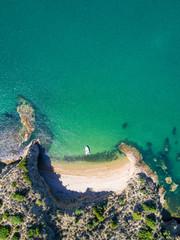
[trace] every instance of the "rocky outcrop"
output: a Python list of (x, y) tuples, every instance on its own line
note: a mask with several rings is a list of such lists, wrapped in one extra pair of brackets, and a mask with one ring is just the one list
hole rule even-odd
[(131, 163), (132, 165), (135, 169), (135, 173), (138, 173), (143, 172), (149, 177), (158, 185), (158, 178), (157, 174), (153, 173), (149, 166), (145, 164), (142, 160), (143, 158), (140, 152), (135, 148), (131, 146), (126, 144), (123, 142), (121, 142), (118, 147), (120, 151), (124, 153), (127, 157)]
[(35, 112), (33, 108), (31, 103), (23, 98), (21, 96), (18, 100), (18, 104), (19, 104), (17, 108), (17, 112), (18, 112), (21, 119), (21, 124), (22, 122), (23, 126), (19, 134), (22, 143), (28, 141), (30, 138), (35, 129)]

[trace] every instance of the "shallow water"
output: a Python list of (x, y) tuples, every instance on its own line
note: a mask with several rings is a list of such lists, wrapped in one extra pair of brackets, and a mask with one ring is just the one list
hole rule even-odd
[[(52, 1), (15, 1), (8, 0), (0, 3), (0, 92), (1, 99), (0, 106), (0, 114), (7, 112), (15, 114), (16, 97), (20, 94), (32, 102), (36, 108), (37, 118), (37, 129), (33, 136), (44, 140), (48, 137), (51, 144), (46, 144), (49, 150), (49, 154), (54, 157), (80, 155), (84, 154), (84, 148), (88, 143), (92, 153), (102, 152), (113, 149), (120, 140), (125, 139), (135, 142), (146, 150), (146, 143), (151, 141), (153, 153), (164, 150), (164, 141), (167, 136), (170, 141), (170, 150), (167, 162), (168, 172), (159, 171), (159, 176), (163, 178), (170, 174), (176, 183), (180, 183), (179, 169), (180, 165), (176, 158), (180, 150), (180, 68), (179, 64), (180, 52), (180, 34), (179, 30), (180, 20), (179, 14), (180, 6), (180, 1), (145, 1), (141, 0), (119, 1)], [(175, 193), (171, 194), (177, 207), (179, 205), (180, 193), (179, 188)], [(153, 158), (146, 160), (157, 170)], [(171, 134), (174, 126), (176, 127), (176, 135)], [(127, 122), (127, 126), (124, 130), (121, 125)], [(1, 125), (1, 130), (5, 124), (2, 120)]]

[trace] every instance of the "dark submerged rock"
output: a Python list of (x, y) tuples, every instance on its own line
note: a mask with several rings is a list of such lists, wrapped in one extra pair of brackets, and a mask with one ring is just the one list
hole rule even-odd
[(165, 152), (169, 152), (170, 148), (169, 138), (167, 137), (164, 142), (164, 150)]
[(174, 125), (172, 132), (173, 135), (176, 135), (176, 127)]
[(128, 124), (126, 121), (123, 125), (122, 123), (122, 128), (125, 129), (127, 128)]
[(4, 115), (6, 116), (4, 117), (11, 118), (14, 116), (10, 113), (6, 112)]

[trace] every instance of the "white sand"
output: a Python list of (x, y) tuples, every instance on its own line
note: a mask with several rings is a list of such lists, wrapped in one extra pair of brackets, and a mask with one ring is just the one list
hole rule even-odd
[(97, 163), (87, 163), (83, 162), (71, 163), (52, 163), (55, 172), (61, 175), (60, 180), (65, 187), (69, 190), (80, 192), (85, 192), (88, 188), (95, 192), (104, 191), (108, 191), (121, 192), (127, 185), (129, 180), (132, 176), (134, 172), (134, 166), (129, 161), (127, 157), (124, 156), (119, 159), (111, 162)]

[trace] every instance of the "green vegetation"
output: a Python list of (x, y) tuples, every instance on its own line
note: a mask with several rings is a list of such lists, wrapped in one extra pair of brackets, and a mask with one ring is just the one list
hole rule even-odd
[(144, 194), (147, 194), (147, 191), (145, 189), (141, 189), (140, 192)]
[(140, 180), (141, 184), (145, 184), (144, 183), (145, 180), (143, 178), (139, 178), (139, 182)]
[(5, 211), (2, 216), (3, 219), (6, 220), (7, 220), (9, 216), (9, 212), (7, 211)]
[(151, 206), (148, 206), (145, 202), (142, 206), (144, 211), (148, 212), (149, 213), (156, 213), (157, 211), (156, 206), (152, 204)]
[(122, 199), (120, 199), (119, 202), (122, 206), (123, 205), (125, 204), (125, 201)]
[(37, 205), (41, 206), (42, 205), (42, 201), (39, 199), (37, 199), (36, 202)]
[(93, 208), (93, 213), (97, 218), (100, 222), (104, 220), (103, 214), (104, 212), (104, 208), (99, 206), (97, 206)]
[(27, 157), (26, 157), (22, 160), (21, 161), (18, 166), (18, 169), (27, 169), (28, 165), (27, 167)]
[(0, 199), (0, 209), (2, 207), (3, 203), (2, 199), (1, 201)]
[(11, 218), (10, 216), (11, 224), (18, 224), (22, 223), (23, 219), (22, 217), (14, 215), (15, 216), (11, 216)]
[(12, 182), (11, 186), (12, 188), (16, 188), (16, 182), (14, 182), (16, 181)]
[(78, 222), (79, 222), (80, 218), (81, 217), (77, 216), (74, 221), (75, 226)]
[(6, 226), (0, 226), (0, 240), (6, 240), (10, 233), (10, 228)]
[(165, 239), (169, 240), (170, 238), (170, 232), (166, 230), (163, 230), (162, 233), (165, 238)]
[(95, 217), (92, 221), (93, 227), (96, 227), (99, 223), (98, 219), (96, 218)]
[(29, 229), (27, 234), (28, 234), (29, 237), (33, 237), (35, 235), (40, 235), (42, 230), (40, 227), (40, 226), (35, 227), (37, 228), (31, 228)]
[(31, 182), (29, 177), (28, 168), (27, 161), (27, 157), (26, 157), (22, 160), (21, 161), (18, 166), (19, 169), (24, 169), (25, 171), (23, 174), (25, 182), (26, 181), (29, 185)]
[(23, 194), (19, 192), (15, 192), (12, 196), (12, 198), (13, 200), (22, 201), (24, 198), (25, 197), (24, 194)]
[(88, 230), (90, 231), (94, 228), (99, 224), (99, 220), (96, 218), (94, 218), (90, 220), (87, 225)]
[(29, 229), (27, 234), (29, 235), (27, 236), (34, 236), (35, 234), (35, 229), (31, 228)]
[(140, 229), (139, 234), (138, 233), (139, 240), (149, 240), (153, 239), (153, 235), (148, 229), (144, 230), (145, 229)]
[(35, 231), (36, 235), (40, 235), (42, 230), (41, 230), (40, 226), (37, 226), (35, 229)]
[(142, 219), (142, 215), (138, 212), (134, 212), (133, 215), (133, 220), (135, 221), (141, 219)]
[(30, 180), (28, 171), (27, 171), (23, 173), (24, 179), (26, 182), (30, 184), (32, 182)]
[(146, 217), (145, 221), (147, 226), (151, 228), (153, 231), (155, 229), (156, 225), (156, 223), (153, 219)]
[(14, 232), (18, 232), (19, 230), (19, 226), (17, 226), (16, 228), (15, 226)]
[(16, 232), (11, 239), (12, 240), (19, 240), (20, 238), (18, 234)]
[(76, 215), (80, 215), (84, 212), (80, 209), (76, 209), (75, 212)]
[(91, 231), (93, 227), (93, 223), (90, 222), (86, 225), (88, 230)]
[(111, 229), (113, 230), (117, 228), (118, 227), (118, 223), (117, 219), (112, 219), (111, 222)]

